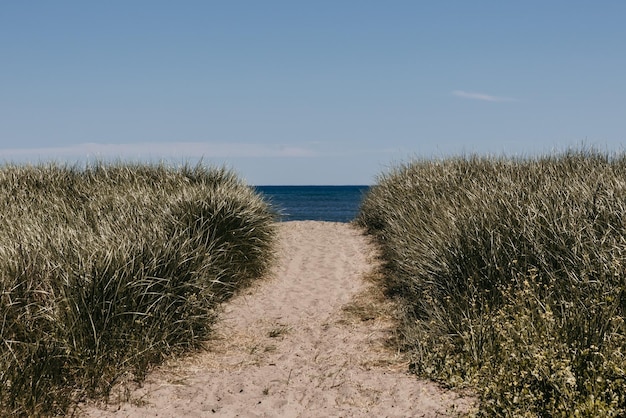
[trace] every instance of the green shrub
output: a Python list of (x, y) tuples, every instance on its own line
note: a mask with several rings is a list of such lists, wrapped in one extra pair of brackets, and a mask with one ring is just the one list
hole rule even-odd
[(169, 355), (198, 347), (208, 338), (218, 303), (226, 299), (239, 287), (265, 273), (273, 255), (274, 217), (263, 200), (229, 171), (201, 167), (173, 169), (162, 166), (97, 164), (80, 169), (53, 165), (31, 167), (7, 165), (0, 170), (0, 410), (2, 415), (42, 415), (67, 413), (75, 402), (85, 396), (106, 396), (119, 376), (130, 373), (141, 380), (149, 367)]
[(481, 414), (521, 416), (620, 416), (626, 414), (626, 357), (626, 329), (624, 323), (626, 297), (626, 156), (605, 156), (594, 151), (572, 151), (562, 155), (528, 159), (482, 158), (476, 157), (431, 161), (417, 161), (400, 167), (381, 177), (364, 201), (357, 221), (378, 238), (386, 261), (389, 293), (406, 302), (403, 331), (408, 349), (413, 353), (412, 371), (455, 387), (469, 386), (477, 390), (481, 398)]

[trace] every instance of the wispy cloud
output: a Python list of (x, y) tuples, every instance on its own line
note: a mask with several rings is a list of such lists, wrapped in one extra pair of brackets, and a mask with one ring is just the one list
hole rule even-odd
[(316, 156), (317, 152), (310, 148), (279, 144), (227, 143), (203, 142), (165, 142), (153, 143), (145, 142), (141, 143), (113, 144), (108, 143), (83, 143), (57, 147), (20, 148), (6, 149), (0, 149), (0, 158), (21, 158), (25, 157), (46, 158), (127, 158), (198, 157), (209, 158), (272, 157), (307, 157)]
[(473, 92), (469, 92), (461, 90), (456, 90), (451, 93), (455, 96), (463, 98), (468, 99), (484, 101), (493, 102), (512, 102), (517, 101), (516, 99), (507, 97), (495, 96), (482, 93)]

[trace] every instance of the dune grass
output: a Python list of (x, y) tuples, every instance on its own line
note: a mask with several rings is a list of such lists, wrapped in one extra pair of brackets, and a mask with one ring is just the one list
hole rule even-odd
[(265, 202), (230, 171), (197, 166), (175, 169), (157, 165), (119, 164), (73, 167), (54, 165), (25, 166), (9, 165), (0, 168), (0, 416), (23, 416), (66, 414), (77, 401), (86, 397), (105, 397), (120, 376), (131, 374), (141, 380), (150, 366), (173, 354), (199, 347), (210, 335), (210, 327), (218, 303), (229, 297), (239, 287), (264, 274), (273, 256), (274, 216)]
[(523, 159), (470, 157), (416, 161), (398, 167), (382, 176), (366, 197), (357, 220), (379, 240), (386, 263), (387, 293), (400, 298), (405, 308), (402, 331), (407, 349), (412, 353), (412, 371), (453, 387), (470, 387), (480, 395), (480, 416), (624, 416), (626, 412), (626, 324), (626, 155), (606, 155), (593, 150), (571, 151), (557, 155)]

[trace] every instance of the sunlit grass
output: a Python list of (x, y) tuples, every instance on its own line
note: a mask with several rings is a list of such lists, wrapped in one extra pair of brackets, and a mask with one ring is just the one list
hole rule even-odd
[(272, 259), (272, 242), (274, 235), (274, 218), (265, 202), (231, 172), (221, 169), (209, 169), (199, 166), (176, 169), (160, 166), (117, 164), (113, 165), (98, 164), (86, 167), (72, 167), (52, 165), (28, 166), (3, 166), (0, 173), (0, 415), (44, 415), (68, 412), (76, 401), (87, 396), (106, 396), (119, 377), (130, 373), (140, 380), (152, 364), (158, 363), (166, 356), (198, 347), (210, 336), (210, 327), (218, 303), (226, 299), (240, 286), (263, 275)]
[(626, 412), (626, 329), (624, 321), (626, 303), (626, 156), (610, 156), (592, 151), (572, 151), (561, 155), (530, 159), (487, 158), (475, 157), (411, 162), (383, 175), (365, 199), (357, 221), (378, 238), (386, 260), (387, 292), (405, 302), (403, 333), (407, 349), (413, 354), (412, 371), (454, 387), (471, 387), (481, 396), (481, 415), (530, 416), (623, 416)]

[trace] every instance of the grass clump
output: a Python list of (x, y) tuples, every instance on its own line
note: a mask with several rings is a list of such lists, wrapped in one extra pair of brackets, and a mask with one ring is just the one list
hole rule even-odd
[(626, 155), (609, 156), (590, 150), (529, 159), (467, 157), (435, 161), (418, 161), (398, 167), (382, 177), (365, 199), (357, 220), (379, 239), (386, 262), (388, 292), (405, 301), (403, 335), (413, 358), (412, 371), (454, 387), (475, 387), (481, 398), (480, 414), (486, 416), (622, 416), (626, 414), (626, 328), (624, 322), (626, 306)]
[(198, 347), (207, 339), (217, 304), (230, 296), (240, 286), (264, 274), (271, 260), (275, 218), (263, 200), (229, 171), (198, 166), (175, 169), (157, 165), (97, 164), (83, 168), (52, 165), (28, 166), (6, 165), (0, 172), (0, 415), (23, 416), (63, 414), (69, 412), (76, 401), (84, 398), (106, 396), (119, 377), (130, 373), (137, 379), (142, 379), (150, 365), (160, 362), (166, 356)]

